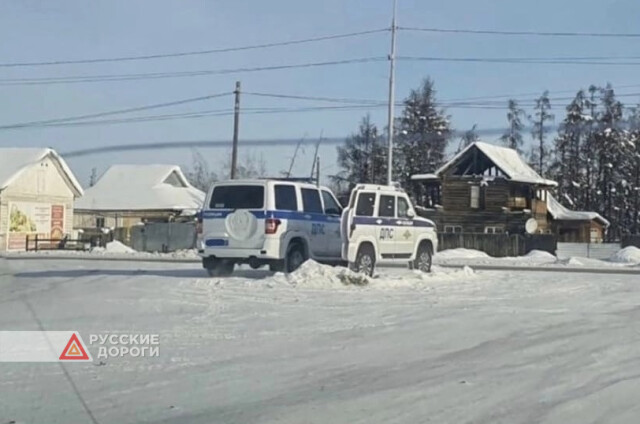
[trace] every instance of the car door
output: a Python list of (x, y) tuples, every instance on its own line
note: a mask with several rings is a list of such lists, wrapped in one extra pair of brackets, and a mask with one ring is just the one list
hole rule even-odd
[(323, 256), (323, 252), (326, 251), (325, 242), (326, 242), (325, 233), (325, 227), (326, 223), (324, 217), (324, 213), (320, 196), (319, 190), (314, 188), (300, 188), (301, 192), (303, 211), (303, 223), (309, 242), (309, 251), (312, 257)]
[(396, 220), (395, 216), (396, 202), (396, 196), (392, 195), (380, 194), (377, 205), (376, 236), (380, 256), (384, 260), (393, 260), (396, 252)]
[(326, 221), (324, 229), (324, 238), (325, 238), (323, 254), (328, 257), (337, 258), (341, 257), (341, 240), (340, 217), (343, 210), (331, 192), (322, 188), (321, 193)]
[(398, 259), (407, 259), (412, 255), (415, 245), (415, 237), (416, 237), (414, 224), (412, 216), (409, 211), (411, 210), (411, 204), (405, 196), (397, 196), (396, 233), (396, 248), (395, 257)]

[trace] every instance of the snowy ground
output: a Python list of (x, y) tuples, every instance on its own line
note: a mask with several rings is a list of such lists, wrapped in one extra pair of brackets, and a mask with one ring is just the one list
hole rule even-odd
[(91, 423), (81, 403), (82, 398), (99, 423), (541, 423), (636, 423), (640, 414), (640, 306), (640, 280), (637, 275), (566, 274), (561, 272), (481, 271), (436, 268), (431, 276), (400, 269), (386, 269), (366, 287), (344, 286), (334, 270), (311, 264), (291, 278), (262, 271), (241, 271), (233, 278), (209, 279), (196, 264), (146, 263), (64, 260), (0, 260), (0, 327), (5, 330), (38, 330), (37, 319), (47, 330), (78, 330), (84, 338), (89, 333), (160, 333), (160, 358), (113, 358), (100, 365), (92, 349), (95, 364), (68, 364), (66, 368), (81, 397), (77, 397), (58, 364), (0, 364), (0, 423)]

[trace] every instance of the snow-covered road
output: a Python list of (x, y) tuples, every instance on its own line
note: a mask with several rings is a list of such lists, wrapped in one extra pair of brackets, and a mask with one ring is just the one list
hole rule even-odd
[(211, 279), (195, 264), (177, 264), (58, 260), (0, 260), (0, 327), (4, 330), (39, 330), (38, 320), (46, 330), (77, 330), (86, 340), (91, 333), (155, 333), (160, 335), (160, 356), (156, 358), (112, 358), (99, 365), (94, 346), (89, 346), (95, 364), (66, 364), (66, 368), (81, 397), (77, 396), (58, 364), (0, 364), (0, 423), (91, 423), (80, 397), (99, 423), (533, 423), (637, 423), (640, 415), (640, 278), (636, 275), (614, 275), (458, 270), (437, 268), (431, 276), (400, 269), (386, 269), (366, 287), (343, 286), (332, 269), (311, 264), (291, 278), (262, 271), (241, 271), (233, 278)]

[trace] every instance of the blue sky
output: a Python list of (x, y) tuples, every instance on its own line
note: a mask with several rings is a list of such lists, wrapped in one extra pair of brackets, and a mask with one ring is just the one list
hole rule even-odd
[[(381, 28), (390, 25), (391, 0), (322, 0), (149, 1), (9, 0), (0, 3), (0, 63), (154, 54), (256, 44)], [(0, 125), (92, 113), (229, 91), (238, 79), (246, 91), (314, 96), (387, 99), (388, 62), (380, 62), (305, 69), (297, 69), (187, 78), (60, 85), (0, 86)], [(458, 0), (441, 1), (399, 0), (398, 25), (403, 26), (512, 30), (622, 32), (640, 32), (640, 2), (632, 0), (496, 1)], [(397, 65), (397, 97), (399, 101), (427, 75), (434, 79), (440, 100), (507, 94), (537, 93), (549, 89), (551, 96), (566, 96), (590, 84), (639, 85), (617, 90), (621, 93), (640, 93), (637, 66), (531, 65), (400, 61)], [(0, 68), (0, 79), (95, 74), (180, 71), (278, 65), (387, 55), (389, 46), (389, 33), (379, 33), (361, 37), (278, 48), (156, 60), (26, 68)], [(398, 55), (457, 57), (640, 56), (639, 39), (507, 37), (454, 34), (412, 33), (402, 31), (398, 37)], [(62, 152), (79, 147), (180, 140), (231, 139), (232, 117), (222, 117), (117, 125), (0, 131), (0, 146), (51, 146)], [(365, 111), (326, 111), (288, 114), (242, 115), (241, 139), (288, 138), (342, 137), (354, 131)], [(102, 154), (69, 161), (84, 184), (93, 165), (102, 172), (111, 163), (190, 163), (191, 149)], [(476, 122), (480, 129), (504, 127), (506, 110), (448, 109), (454, 129), (466, 130)], [(263, 156), (271, 173), (287, 168), (294, 147), (258, 148), (254, 154)], [(299, 107), (328, 105), (324, 103), (243, 96), (242, 107)], [(137, 115), (232, 108), (231, 96)], [(321, 148), (323, 175), (335, 172), (335, 145)], [(203, 149), (213, 168), (219, 168), (228, 149)], [(310, 168), (312, 151), (308, 147), (296, 163), (295, 172), (306, 175)], [(387, 124), (385, 109), (371, 111), (373, 120), (382, 127)], [(640, 102), (640, 96), (624, 97), (628, 105)], [(251, 149), (241, 148), (241, 158)], [(516, 96), (526, 101), (534, 96)]]

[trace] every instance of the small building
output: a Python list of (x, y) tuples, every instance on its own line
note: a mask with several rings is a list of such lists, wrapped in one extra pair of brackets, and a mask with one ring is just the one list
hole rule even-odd
[(25, 250), (27, 237), (58, 240), (73, 231), (74, 200), (84, 193), (81, 186), (66, 163), (54, 150), (47, 148), (0, 148), (0, 251), (9, 250)]
[(101, 177), (94, 186), (87, 189), (84, 196), (78, 199), (75, 204), (76, 214), (76, 228), (86, 229), (107, 228), (129, 228), (140, 223), (155, 222), (170, 222), (180, 220), (191, 220), (202, 206), (205, 194), (191, 185), (179, 167), (175, 165), (113, 165)]
[(536, 221), (535, 232), (542, 233), (550, 232), (547, 204), (548, 191), (556, 186), (556, 182), (544, 178), (536, 173), (519, 155), (515, 150), (482, 142), (475, 142), (467, 147), (433, 174), (415, 175), (411, 178), (419, 184), (417, 204), (422, 206), (422, 214), (436, 221), (441, 232), (450, 233), (504, 233), (517, 234), (524, 233), (526, 224), (532, 218)]
[(565, 207), (552, 195), (548, 195), (548, 212), (550, 216), (553, 233), (557, 235), (559, 242), (601, 243), (603, 242), (606, 229), (609, 225), (609, 221), (596, 212), (572, 211)]

